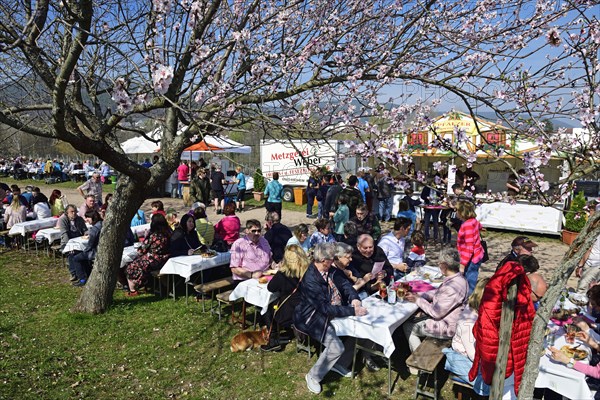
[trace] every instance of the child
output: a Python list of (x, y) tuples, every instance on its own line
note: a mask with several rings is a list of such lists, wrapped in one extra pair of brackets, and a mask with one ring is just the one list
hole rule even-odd
[(402, 217), (410, 219), (412, 221), (411, 228), (409, 232), (407, 237), (411, 236), (415, 229), (417, 217), (415, 212), (412, 210), (410, 210), (410, 206), (407, 200), (403, 199), (399, 201), (399, 211), (396, 217), (398, 218)]
[(411, 237), (412, 247), (409, 254), (407, 259), (407, 263), (409, 267), (409, 270), (413, 270), (417, 268), (426, 264), (425, 250), (424, 246), (425, 240), (424, 234), (420, 231), (415, 231)]
[(166, 217), (166, 211), (165, 213), (163, 202), (159, 200), (156, 200), (151, 203), (152, 212), (151, 213), (152, 215), (157, 214), (161, 214)]
[(341, 193), (338, 199), (338, 206), (336, 211), (333, 216), (334, 228), (334, 233), (336, 241), (343, 241), (344, 235), (344, 226), (349, 219), (349, 209), (347, 203), (348, 197), (343, 193)]

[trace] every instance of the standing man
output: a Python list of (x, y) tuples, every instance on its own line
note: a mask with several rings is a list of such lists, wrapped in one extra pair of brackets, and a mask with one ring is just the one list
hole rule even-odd
[(231, 253), (230, 266), (234, 280), (245, 280), (253, 278), (260, 278), (263, 274), (263, 272), (269, 269), (271, 260), (271, 249), (269, 244), (265, 238), (261, 236), (261, 224), (259, 220), (251, 219), (246, 222), (245, 236), (238, 239), (233, 243), (230, 252)]
[(241, 166), (237, 166), (236, 169), (236, 174), (237, 174), (235, 179), (237, 184), (237, 191), (236, 200), (237, 212), (243, 212), (245, 207), (246, 180), (246, 179)]
[(340, 194), (345, 193), (348, 198), (347, 203), (349, 210), (349, 215), (354, 216), (356, 212), (357, 206), (364, 203), (362, 195), (357, 187), (358, 183), (358, 179), (356, 175), (351, 175), (348, 179), (348, 185), (342, 190), (340, 192), (336, 199), (336, 205)]
[(377, 188), (378, 207), (379, 213), (379, 217), (380, 221), (388, 222), (391, 218), (391, 214), (393, 207), (393, 197), (394, 189), (392, 185), (388, 182), (389, 177), (387, 171), (385, 170), (378, 175)]
[(532, 255), (534, 248), (538, 246), (537, 244), (532, 241), (527, 237), (523, 236), (518, 236), (511, 242), (511, 252), (497, 265), (496, 271), (503, 265), (509, 261), (518, 262), (518, 257), (521, 255)]
[(189, 173), (190, 171), (186, 161), (182, 160), (179, 167), (177, 168), (178, 188), (177, 194), (180, 199), (184, 198), (183, 197), (182, 188), (183, 190), (183, 183), (188, 181), (189, 179)]
[(273, 172), (273, 178), (267, 185), (265, 189), (264, 194), (267, 198), (265, 205), (267, 212), (276, 212), (281, 220), (282, 206), (282, 202), (283, 186), (278, 182), (279, 176), (278, 172)]
[(216, 214), (221, 214), (224, 206), (224, 185), (226, 182), (224, 174), (221, 171), (221, 165), (215, 165), (215, 169), (212, 173), (210, 177), (212, 194), (213, 195), (214, 203)]
[(102, 184), (100, 180), (100, 174), (96, 171), (94, 171), (89, 179), (77, 188), (77, 189), (81, 196), (85, 199), (89, 195), (95, 196), (95, 201), (98, 206), (102, 206)]

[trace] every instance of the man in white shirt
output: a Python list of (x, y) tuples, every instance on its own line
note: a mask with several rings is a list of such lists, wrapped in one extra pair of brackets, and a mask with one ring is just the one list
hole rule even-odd
[(400, 217), (395, 220), (394, 226), (392, 231), (381, 238), (378, 245), (384, 252), (393, 268), (400, 271), (405, 272), (408, 266), (404, 261), (405, 238), (410, 230), (412, 222), (409, 218)]

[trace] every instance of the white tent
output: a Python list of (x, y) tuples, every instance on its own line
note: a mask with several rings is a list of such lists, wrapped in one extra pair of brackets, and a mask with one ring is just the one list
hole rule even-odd
[(198, 160), (202, 153), (210, 152), (213, 153), (236, 153), (247, 154), (251, 153), (251, 147), (232, 140), (228, 138), (212, 136), (206, 136), (202, 141), (190, 146), (183, 151), (181, 158), (183, 160)]
[[(148, 140), (145, 137), (139, 136), (126, 140), (125, 142), (121, 143), (121, 147), (126, 154), (149, 154), (157, 152), (160, 150), (160, 143), (156, 143), (152, 141)], [(146, 135), (148, 137), (157, 140), (161, 138), (162, 132), (162, 127), (158, 127)]]

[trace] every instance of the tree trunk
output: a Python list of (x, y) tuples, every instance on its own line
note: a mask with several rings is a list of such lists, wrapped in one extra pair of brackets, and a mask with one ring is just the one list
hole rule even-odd
[(126, 230), (130, 228), (130, 221), (145, 199), (144, 193), (148, 192), (147, 185), (141, 184), (128, 177), (122, 176), (118, 181), (115, 193), (108, 208), (101, 232), (97, 255), (94, 261), (94, 266), (89, 279), (83, 290), (73, 311), (96, 314), (105, 312), (112, 302), (118, 270), (120, 265), (126, 234)]
[(502, 307), (499, 331), (499, 345), (492, 382), (490, 389), (490, 399), (498, 399), (502, 398), (505, 379), (506, 369), (511, 340), (517, 289), (516, 281), (512, 281), (509, 285), (507, 293), (507, 300), (503, 302)]
[(566, 283), (584, 254), (593, 244), (600, 233), (600, 212), (596, 212), (594, 216), (588, 220), (587, 224), (577, 238), (571, 245), (569, 249), (561, 261), (560, 265), (556, 270), (548, 285), (548, 289), (541, 302), (536, 314), (531, 332), (528, 349), (527, 360), (519, 389), (518, 399), (524, 400), (533, 398), (533, 393), (535, 386), (535, 382), (539, 372), (539, 362), (541, 355), (545, 331), (553, 308), (560, 295), (561, 291), (566, 285)]

